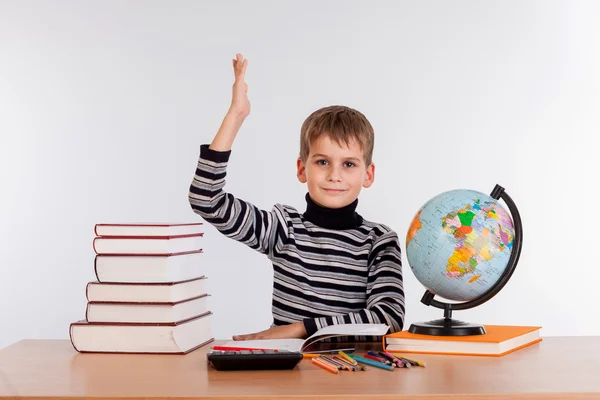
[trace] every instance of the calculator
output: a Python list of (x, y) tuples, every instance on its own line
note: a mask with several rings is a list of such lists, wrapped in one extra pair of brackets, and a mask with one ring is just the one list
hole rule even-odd
[(292, 369), (303, 359), (303, 355), (299, 352), (277, 350), (240, 350), (236, 351), (214, 351), (207, 353), (207, 359), (211, 366), (217, 370), (223, 371), (230, 370), (281, 370)]

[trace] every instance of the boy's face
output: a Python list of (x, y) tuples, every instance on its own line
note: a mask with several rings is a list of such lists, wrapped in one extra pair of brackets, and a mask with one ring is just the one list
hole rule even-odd
[(373, 163), (367, 166), (365, 162), (363, 150), (358, 142), (354, 140), (350, 142), (349, 146), (340, 145), (330, 139), (327, 134), (323, 134), (311, 144), (309, 154), (305, 163), (299, 158), (297, 162), (297, 176), (300, 182), (307, 183), (310, 196), (317, 204), (329, 208), (341, 208), (353, 202), (358, 196), (363, 186), (367, 188), (371, 186), (374, 180), (375, 167)]

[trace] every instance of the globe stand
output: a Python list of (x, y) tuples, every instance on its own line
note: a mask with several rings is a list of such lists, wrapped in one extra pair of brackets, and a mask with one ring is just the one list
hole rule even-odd
[[(473, 324), (457, 320), (452, 318), (452, 304), (445, 303), (444, 312), (444, 318), (426, 322), (414, 323), (409, 327), (409, 332), (417, 334), (440, 336), (462, 336), (479, 335), (487, 333), (482, 325)], [(429, 306), (435, 295), (427, 290), (422, 298), (421, 302)]]
[(434, 299), (435, 294), (426, 289), (421, 301), (423, 304), (436, 307), (444, 310), (444, 318), (426, 322), (414, 323), (409, 327), (408, 331), (417, 334), (441, 336), (461, 336), (480, 335), (486, 333), (485, 328), (481, 325), (469, 323), (452, 319), (452, 311), (472, 308), (482, 304), (490, 299), (500, 291), (510, 278), (516, 267), (520, 255), (522, 244), (522, 226), (519, 212), (515, 204), (508, 194), (505, 193), (503, 187), (496, 185), (493, 190), (490, 196), (496, 200), (503, 199), (507, 205), (512, 216), (515, 230), (515, 235), (513, 241), (513, 249), (507, 266), (497, 283), (485, 293), (478, 298), (462, 303), (446, 303)]

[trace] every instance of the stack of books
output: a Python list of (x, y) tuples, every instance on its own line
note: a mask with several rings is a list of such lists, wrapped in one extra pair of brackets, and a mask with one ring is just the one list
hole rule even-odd
[(212, 314), (207, 303), (206, 278), (201, 258), (202, 223), (186, 224), (96, 224), (93, 246), (95, 252), (94, 267), (97, 281), (88, 283), (86, 290), (87, 301), (86, 319), (70, 324), (70, 336), (73, 347), (80, 352), (123, 353), (160, 353), (185, 354), (213, 341), (210, 323)]

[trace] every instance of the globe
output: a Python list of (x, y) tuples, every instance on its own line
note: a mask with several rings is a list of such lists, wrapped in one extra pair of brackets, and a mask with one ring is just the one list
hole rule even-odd
[[(447, 191), (432, 198), (420, 208), (411, 222), (406, 238), (406, 252), (410, 268), (419, 282), (427, 289), (421, 302), (445, 309), (444, 319), (411, 325), (410, 332), (440, 335), (468, 335), (485, 333), (483, 326), (452, 320), (451, 315), (452, 310), (466, 309), (479, 305), (493, 297), (507, 282), (515, 268), (521, 248), (522, 232), (520, 217), (514, 203), (501, 186), (497, 185), (491, 195), (472, 190), (463, 189)], [(510, 213), (499, 203), (500, 197), (509, 205)], [(434, 299), (436, 295), (455, 303), (445, 303)], [(516, 218), (515, 224), (511, 212)]]

